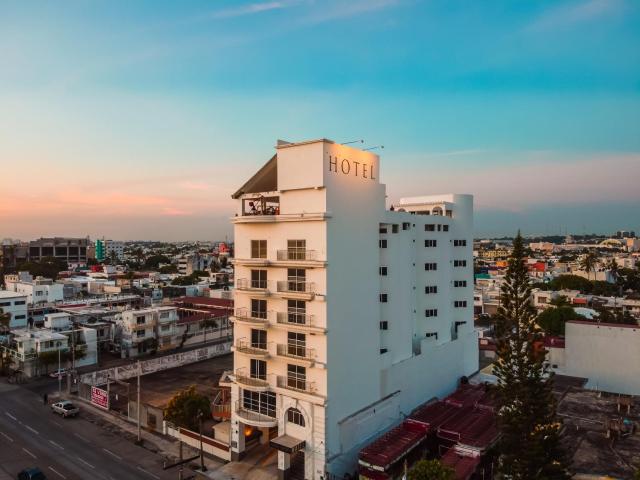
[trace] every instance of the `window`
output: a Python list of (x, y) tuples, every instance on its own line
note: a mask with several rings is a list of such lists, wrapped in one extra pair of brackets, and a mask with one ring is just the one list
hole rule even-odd
[(380, 321), (380, 330), (388, 330), (388, 321)]
[(392, 233), (398, 233), (399, 229), (398, 224), (393, 224), (392, 227)]
[(437, 270), (437, 263), (425, 263), (425, 270), (428, 271), (433, 271)]
[(306, 291), (306, 269), (297, 269), (289, 268), (287, 271), (288, 291), (301, 292)]
[(259, 299), (251, 299), (251, 317), (255, 318), (266, 319), (267, 317), (267, 301)]
[(408, 230), (411, 226), (411, 224), (407, 222), (403, 222), (402, 225), (402, 229), (404, 230)]
[(276, 417), (276, 397), (274, 392), (255, 392), (248, 390), (243, 390), (243, 395), (242, 404), (244, 409), (252, 411), (274, 418)]
[(140, 337), (144, 337), (145, 335), (145, 330), (137, 330), (136, 332), (136, 336), (139, 338)]
[(454, 247), (458, 247), (465, 246), (467, 245), (466, 240), (467, 239), (457, 239), (459, 240), (454, 240)]
[(251, 240), (251, 258), (263, 259), (267, 259), (267, 240)]
[(381, 348), (380, 350), (380, 354), (384, 354), (388, 352), (388, 349), (386, 348)]
[(23, 300), (21, 301), (16, 301), (15, 300), (14, 305), (25, 305), (26, 303), (27, 302)]
[(306, 367), (297, 365), (287, 364), (287, 387), (299, 390), (306, 390)]
[(250, 359), (250, 377), (255, 379), (266, 380), (267, 370), (267, 365), (266, 361), (262, 360), (254, 359)]
[(145, 322), (145, 316), (137, 316), (136, 319), (136, 324), (139, 325), (144, 324)]
[(384, 293), (381, 293), (379, 296), (379, 301), (382, 303), (387, 303), (388, 299), (388, 294)]
[(301, 357), (306, 357), (306, 334), (294, 332), (287, 332), (287, 352), (289, 355)]
[(251, 329), (251, 347), (266, 350), (267, 348), (267, 332), (264, 330), (255, 329)]
[(443, 229), (444, 232), (448, 232), (449, 230), (449, 225), (443, 225), (442, 229)]
[(287, 260), (306, 260), (306, 240), (287, 240)]
[(465, 280), (455, 280), (454, 283), (454, 287), (466, 287), (467, 285), (467, 281)]
[(150, 413), (147, 413), (147, 426), (152, 428), (155, 429), (156, 427), (156, 425), (157, 419), (155, 415)]
[(452, 218), (453, 214), (452, 210), (446, 210), (446, 213), (445, 213), (447, 217)]
[(455, 301), (454, 303), (454, 307), (457, 308), (466, 308), (467, 306), (467, 301)]
[(439, 224), (437, 226), (437, 231), (441, 231), (442, 230), (442, 226), (443, 225)]
[(298, 409), (294, 408), (289, 408), (287, 411), (287, 422), (288, 422), (301, 426), (301, 427), (305, 427), (305, 423), (304, 418), (302, 414)]
[(13, 318), (17, 320), (21, 320), (26, 318), (26, 315), (15, 315)]
[(425, 317), (436, 317), (437, 315), (437, 309), (426, 309), (425, 312)]
[(289, 323), (302, 324), (306, 324), (306, 302), (301, 300), (287, 300), (287, 320)]
[(387, 247), (387, 240), (385, 239), (380, 239), (379, 242), (379, 248), (383, 248), (386, 249)]
[(386, 234), (387, 232), (387, 227), (380, 227), (379, 229), (379, 233), (382, 234)]
[(432, 239), (428, 239), (424, 241), (424, 246), (428, 248), (437, 246), (437, 241)]
[(11, 302), (0, 302), (0, 307), (11, 306)]
[(388, 267), (384, 266), (380, 266), (382, 267), (379, 267), (379, 275), (382, 276), (387, 276), (388, 274)]
[(454, 260), (454, 267), (466, 267), (467, 263), (466, 260)]
[(251, 288), (266, 289), (267, 287), (267, 270), (251, 270)]
[(425, 294), (436, 294), (437, 292), (437, 287), (436, 285), (432, 285), (430, 286), (426, 286), (425, 289)]
[(166, 325), (161, 325), (161, 331), (165, 332), (170, 330), (171, 329), (171, 325), (170, 325), (164, 324)]
[(443, 213), (443, 209), (440, 207), (437, 206), (432, 209), (432, 215), (439, 216), (441, 216)]
[(425, 231), (435, 231), (435, 224), (425, 224)]

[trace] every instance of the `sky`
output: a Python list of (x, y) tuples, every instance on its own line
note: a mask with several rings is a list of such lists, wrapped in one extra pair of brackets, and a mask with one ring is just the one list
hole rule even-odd
[(381, 175), (391, 201), (403, 196), (452, 192), (475, 194), (475, 227), (477, 236), (524, 234), (605, 233), (621, 229), (640, 231), (640, 2), (633, 0), (513, 1), (403, 0), (148, 1), (84, 0), (57, 2), (20, 2), (0, 0), (0, 237), (30, 239), (42, 236), (103, 236), (114, 239), (217, 240), (231, 237), (232, 193), (271, 156), (277, 139), (296, 141), (324, 137), (341, 143), (364, 138), (366, 147), (381, 145)]

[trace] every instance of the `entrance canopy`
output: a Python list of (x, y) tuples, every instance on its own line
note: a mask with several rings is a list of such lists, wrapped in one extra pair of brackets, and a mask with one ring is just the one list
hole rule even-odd
[(286, 434), (275, 438), (270, 441), (270, 446), (280, 451), (291, 454), (297, 452), (301, 450), (305, 447), (305, 441), (296, 438)]

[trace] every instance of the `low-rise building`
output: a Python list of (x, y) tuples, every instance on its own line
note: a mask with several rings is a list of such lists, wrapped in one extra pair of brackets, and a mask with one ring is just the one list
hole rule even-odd
[(0, 290), (0, 309), (5, 313), (10, 314), (9, 329), (26, 328), (28, 323), (27, 301), (27, 297), (26, 295), (6, 290)]
[(64, 299), (64, 291), (63, 284), (55, 282), (51, 279), (38, 276), (34, 278), (27, 272), (20, 272), (17, 274), (5, 275), (4, 279), (7, 290), (9, 290), (27, 296), (27, 301), (29, 305), (48, 303), (55, 303)]
[(123, 357), (134, 357), (152, 351), (167, 349), (175, 347), (181, 336), (177, 329), (178, 318), (177, 307), (156, 307), (137, 310), (127, 310), (115, 315), (114, 344), (116, 348), (120, 350)]

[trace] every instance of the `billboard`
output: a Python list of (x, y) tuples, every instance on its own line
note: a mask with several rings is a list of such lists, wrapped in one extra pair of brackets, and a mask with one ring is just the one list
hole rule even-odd
[(97, 406), (109, 410), (109, 396), (107, 391), (94, 386), (91, 386), (91, 403)]

